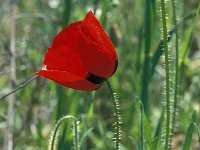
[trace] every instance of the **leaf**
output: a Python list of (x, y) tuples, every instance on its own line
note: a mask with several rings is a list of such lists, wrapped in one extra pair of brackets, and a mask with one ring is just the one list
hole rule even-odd
[(194, 111), (192, 115), (192, 119), (189, 126), (187, 130), (186, 136), (183, 144), (182, 150), (190, 150), (190, 148), (192, 141), (192, 135), (195, 130), (195, 127), (194, 122), (196, 122), (196, 111)]
[(140, 98), (136, 98), (136, 112), (139, 112), (140, 114), (140, 140), (139, 138), (140, 144), (140, 149), (143, 150), (141, 149), (146, 149), (147, 146), (147, 149), (150, 148), (153, 142), (152, 135), (152, 130), (151, 130), (149, 121), (146, 116), (144, 111), (142, 103), (139, 99)]
[(192, 24), (185, 32), (185, 38), (184, 36), (183, 41), (180, 53), (180, 60), (181, 58), (180, 64), (182, 64), (186, 55), (188, 48), (192, 39), (195, 27), (197, 25), (199, 18), (200, 4), (199, 4), (197, 9), (196, 12), (196, 16)]
[(103, 0), (102, 13), (100, 17), (100, 21), (103, 27), (105, 27), (105, 25), (107, 17), (107, 13), (109, 9), (109, 1), (107, 0)]
[(157, 149), (158, 144), (159, 144), (162, 131), (162, 126), (164, 119), (164, 111), (162, 111), (161, 115), (158, 121), (156, 129), (154, 135), (154, 141), (152, 147), (152, 149)]
[(91, 133), (94, 128), (91, 128), (89, 129), (85, 132), (81, 138), (80, 142), (80, 146), (81, 148), (83, 144), (86, 137)]

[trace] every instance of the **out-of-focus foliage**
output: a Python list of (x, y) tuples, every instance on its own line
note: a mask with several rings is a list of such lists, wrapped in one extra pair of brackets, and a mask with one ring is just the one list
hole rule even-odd
[[(25, 0), (15, 0), (15, 13), (16, 31), (15, 35), (16, 61), (16, 67), (17, 83), (23, 82), (31, 76), (42, 67), (42, 63), (46, 50), (50, 45), (53, 38), (61, 29), (71, 23), (84, 18), (88, 10), (93, 10), (95, 14), (102, 24), (104, 28), (113, 41), (117, 51), (119, 59), (119, 63), (118, 70), (111, 79), (111, 83), (120, 96), (121, 112), (123, 119), (122, 130), (123, 132), (122, 143), (125, 149), (137, 149), (140, 145), (140, 115), (135, 106), (136, 97), (140, 97), (144, 104), (145, 113), (144, 128), (144, 134), (146, 149), (153, 149), (156, 143), (157, 149), (161, 149), (162, 143), (160, 132), (162, 117), (162, 103), (164, 99), (163, 93), (164, 89), (164, 70), (163, 66), (164, 60), (163, 56), (155, 55), (160, 43), (162, 34), (161, 30), (160, 9), (160, 5), (158, 1), (150, 0), (149, 9), (146, 1), (132, 0)], [(81, 144), (82, 149), (112, 149), (113, 123), (114, 122), (111, 97), (106, 84), (96, 91), (92, 92), (83, 92), (61, 87), (55, 83), (46, 79), (39, 78), (16, 93), (16, 98), (14, 108), (14, 116), (13, 139), (14, 149), (18, 150), (25, 149), (47, 149), (47, 146), (50, 133), (58, 119), (65, 115), (72, 115), (80, 120), (80, 138), (87, 133)], [(179, 88), (178, 109), (174, 137), (172, 143), (173, 149), (179, 149), (184, 141), (188, 126), (189, 126), (193, 110), (196, 110), (196, 114), (197, 126), (199, 121), (200, 107), (200, 19), (195, 17), (195, 13), (199, 3), (198, 0), (177, 1), (177, 13), (179, 26), (178, 30), (179, 34), (180, 50), (180, 75)], [(13, 72), (10, 68), (10, 41), (12, 14), (10, 9), (11, 5), (10, 0), (0, 1), (0, 94), (7, 93), (10, 89), (10, 79), (9, 75)], [(72, 126), (68, 121), (60, 132), (60, 139), (58, 145), (59, 150), (66, 150), (72, 148)], [(6, 126), (6, 121), (8, 105), (6, 99), (0, 102), (0, 150), (3, 146), (4, 132)], [(175, 51), (174, 44), (174, 37), (172, 34), (169, 44), (171, 63), (171, 71), (173, 75), (174, 55)], [(173, 23), (171, 7), (171, 2), (167, 1), (168, 21), (167, 23), (169, 31), (173, 27)], [(193, 149), (200, 149), (196, 132), (195, 131), (191, 144)], [(152, 71), (152, 63), (158, 61)], [(183, 18), (191, 13), (193, 14), (187, 18)]]

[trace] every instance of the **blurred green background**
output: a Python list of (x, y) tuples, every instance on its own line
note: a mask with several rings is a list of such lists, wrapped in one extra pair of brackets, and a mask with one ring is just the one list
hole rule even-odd
[[(162, 31), (161, 33), (162, 22), (160, 16), (160, 2), (155, 0), (40, 0), (0, 0), (0, 95), (4, 94), (20, 83), (25, 81), (43, 66), (42, 62), (47, 49), (51, 44), (52, 40), (59, 31), (71, 23), (80, 20), (84, 18), (88, 10), (92, 10), (101, 23), (115, 45), (119, 60), (118, 70), (110, 80), (113, 87), (117, 92), (120, 98), (121, 112), (123, 118), (122, 131), (123, 131), (122, 142), (124, 149), (132, 150), (138, 148), (140, 144), (140, 112), (136, 106), (136, 96), (142, 100), (147, 119), (144, 122), (145, 141), (147, 149), (161, 149), (162, 145), (162, 134), (160, 131), (162, 125), (159, 127), (161, 113), (163, 109), (162, 104), (165, 100), (164, 91), (164, 57), (162, 54)], [(46, 150), (50, 133), (58, 119), (63, 116), (68, 114), (73, 115), (80, 121), (80, 139), (85, 135), (80, 149), (106, 150), (113, 149), (112, 139), (114, 122), (111, 96), (105, 83), (98, 91), (88, 92), (78, 91), (62, 87), (51, 81), (43, 78), (38, 78), (16, 93), (13, 107), (7, 98), (0, 101), (0, 149), (5, 149), (5, 138), (8, 131), (8, 118), (13, 120), (10, 133), (13, 137), (11, 142), (16, 150)], [(180, 50), (180, 71), (178, 105), (177, 116), (174, 136), (172, 142), (172, 149), (180, 149), (185, 137), (187, 129), (190, 123), (192, 112), (196, 110), (197, 118), (196, 122), (198, 127), (200, 108), (200, 20), (198, 16), (199, 12), (197, 8), (199, 4), (199, 0), (178, 0), (176, 9), (178, 22), (178, 26)], [(170, 32), (169, 36), (170, 64), (171, 80), (174, 81), (175, 46), (174, 31), (171, 1), (167, 1), (167, 12), (168, 16), (167, 25)], [(72, 149), (72, 126), (70, 121), (67, 121), (60, 132), (60, 139), (58, 143), (59, 150), (68, 150)], [(193, 133), (191, 149), (197, 150), (200, 149), (197, 133)], [(153, 145), (156, 140), (157, 146)], [(14, 54), (11, 52), (14, 48)]]

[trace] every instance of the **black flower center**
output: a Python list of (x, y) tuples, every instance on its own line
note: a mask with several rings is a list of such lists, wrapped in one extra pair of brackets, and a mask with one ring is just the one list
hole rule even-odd
[[(89, 72), (88, 72), (85, 77), (85, 79), (91, 82), (92, 83), (96, 84), (100, 84), (106, 80), (105, 78), (101, 77), (100, 77)], [(114, 71), (113, 71), (112, 75), (116, 72), (118, 65), (118, 60), (116, 60), (115, 67)]]
[(103, 78), (95, 75), (91, 73), (88, 72), (86, 76), (85, 75), (85, 79), (95, 84), (100, 84), (104, 81), (107, 80)]

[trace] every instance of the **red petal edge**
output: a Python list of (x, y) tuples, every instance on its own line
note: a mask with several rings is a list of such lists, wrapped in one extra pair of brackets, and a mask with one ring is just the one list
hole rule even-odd
[(96, 75), (104, 78), (108, 78), (111, 76), (115, 69), (115, 64), (117, 59), (117, 55), (114, 47), (110, 39), (105, 32), (103, 28), (99, 22), (91, 11), (89, 11), (86, 17), (82, 22), (83, 23), (79, 26), (80, 32), (81, 34), (83, 39), (81, 41), (80, 40), (82, 49), (79, 50), (80, 56), (82, 63), (88, 71)]
[(36, 75), (44, 77), (49, 79), (65, 87), (67, 87), (78, 90), (89, 91), (95, 90), (99, 88), (102, 84), (94, 84), (80, 77), (65, 71), (48, 70), (45, 69), (45, 65), (43, 68), (43, 69), (36, 73)]

